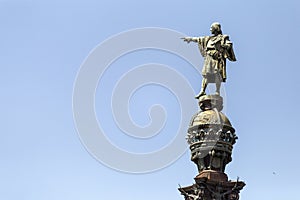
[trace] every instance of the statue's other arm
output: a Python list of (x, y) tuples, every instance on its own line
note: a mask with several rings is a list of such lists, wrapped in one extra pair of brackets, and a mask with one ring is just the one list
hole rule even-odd
[(224, 53), (224, 57), (229, 59), (231, 61), (236, 61), (236, 59), (233, 49), (233, 43), (229, 40), (229, 36), (226, 35), (223, 37), (222, 46), (223, 47), (225, 51)]
[(221, 46), (225, 49), (227, 50), (231, 48), (232, 48), (232, 42), (229, 40), (229, 36), (225, 35), (224, 35), (223, 39), (222, 44)]

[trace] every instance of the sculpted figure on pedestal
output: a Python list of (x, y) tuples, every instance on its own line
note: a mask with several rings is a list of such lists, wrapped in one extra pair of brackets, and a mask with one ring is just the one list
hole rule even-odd
[(229, 39), (228, 35), (222, 35), (221, 25), (216, 22), (211, 25), (210, 30), (212, 34), (211, 36), (197, 37), (186, 37), (182, 38), (186, 43), (194, 42), (198, 43), (199, 48), (201, 55), (205, 58), (204, 65), (202, 71), (203, 80), (202, 81), (202, 87), (200, 93), (194, 97), (198, 99), (201, 96), (206, 94), (205, 91), (208, 83), (216, 83), (216, 94), (220, 96), (220, 90), (221, 82), (225, 82), (227, 77), (226, 72), (226, 59), (233, 61), (237, 61), (233, 50), (232, 43)]

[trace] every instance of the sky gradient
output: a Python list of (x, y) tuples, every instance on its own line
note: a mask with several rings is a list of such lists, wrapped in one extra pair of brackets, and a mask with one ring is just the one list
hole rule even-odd
[[(184, 198), (177, 192), (178, 183), (184, 186), (192, 184), (197, 172), (196, 166), (190, 161), (190, 152), (186, 151), (178, 160), (169, 166), (155, 172), (140, 174), (126, 173), (114, 170), (102, 164), (89, 153), (81, 142), (74, 123), (72, 105), (72, 98), (75, 80), (81, 65), (93, 49), (110, 37), (124, 31), (146, 27), (157, 27), (170, 29), (192, 36), (210, 35), (209, 28), (211, 23), (216, 21), (221, 22), (223, 33), (229, 35), (234, 44), (237, 62), (228, 62), (228, 80), (225, 85), (226, 97), (226, 105), (225, 112), (231, 121), (239, 137), (233, 151), (233, 161), (226, 167), (226, 172), (232, 180), (238, 176), (248, 184), (241, 192), (241, 200), (262, 199), (280, 200), (285, 199), (294, 199), (300, 186), (298, 170), (300, 166), (300, 160), (298, 155), (300, 98), (299, 67), (298, 56), (300, 28), (299, 2), (295, 0), (278, 1), (260, 0), (244, 1), (232, 0), (201, 1), (157, 0), (145, 1), (129, 0), (123, 1), (109, 0), (64, 1), (0, 0), (1, 41), (0, 46), (1, 118), (0, 163), (0, 199), (13, 200), (60, 200), (71, 199), (75, 200), (118, 199), (133, 200), (168, 199), (179, 200)], [(110, 94), (113, 82), (125, 72), (138, 65), (153, 62), (167, 64), (175, 69), (188, 79), (196, 94), (200, 88), (201, 77), (190, 65), (175, 56), (161, 51), (147, 50), (126, 55), (113, 63), (103, 78), (104, 83), (100, 82), (95, 95), (95, 109), (100, 124), (103, 119), (105, 133), (112, 133), (106, 136), (116, 145), (130, 152), (143, 153), (156, 150), (168, 143), (174, 136), (178, 126), (180, 111), (176, 100), (170, 91), (158, 86), (143, 87), (140, 91), (133, 94), (133, 100), (129, 102), (129, 111), (137, 124), (144, 126), (149, 122), (147, 111), (153, 104), (161, 103), (168, 112), (165, 126), (162, 134), (146, 140), (136, 140), (119, 132), (113, 121), (109, 105), (104, 101)], [(199, 61), (203, 61), (199, 53)]]

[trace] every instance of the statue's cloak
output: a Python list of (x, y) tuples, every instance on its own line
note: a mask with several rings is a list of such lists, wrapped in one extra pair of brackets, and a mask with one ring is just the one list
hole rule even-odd
[(222, 34), (215, 36), (211, 36), (199, 37), (198, 42), (199, 49), (201, 54), (205, 59), (204, 64), (202, 71), (203, 78), (207, 78), (208, 83), (212, 82), (216, 82), (216, 78), (220, 78), (222, 82), (225, 82), (227, 77), (226, 74), (226, 59), (230, 60), (231, 61), (236, 61), (236, 58), (233, 50), (232, 43), (229, 39), (229, 35), (220, 35)]

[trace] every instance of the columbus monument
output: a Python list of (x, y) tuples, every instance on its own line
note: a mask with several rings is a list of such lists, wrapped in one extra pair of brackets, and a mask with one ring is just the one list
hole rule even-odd
[[(194, 97), (198, 100), (200, 110), (192, 118), (188, 130), (187, 137), (187, 141), (190, 147), (191, 155), (191, 159), (197, 166), (199, 174), (194, 178), (195, 182), (192, 186), (180, 187), (178, 189), (186, 200), (238, 200), (240, 191), (246, 184), (238, 178), (234, 181), (229, 180), (225, 172), (225, 167), (232, 159), (232, 154), (233, 146), (236, 142), (237, 138), (235, 131), (227, 117), (221, 112), (223, 108), (223, 99), (220, 95), (220, 91), (221, 83), (226, 81), (226, 60), (237, 61), (233, 49), (233, 45), (228, 35), (222, 35), (221, 25), (218, 23), (213, 23), (210, 30), (212, 35), (201, 37), (186, 37), (182, 38), (186, 43), (194, 42), (198, 44), (201, 55), (205, 58), (202, 73), (203, 78), (201, 92)], [(206, 94), (206, 88), (209, 83), (215, 83), (216, 87), (216, 94)]]

